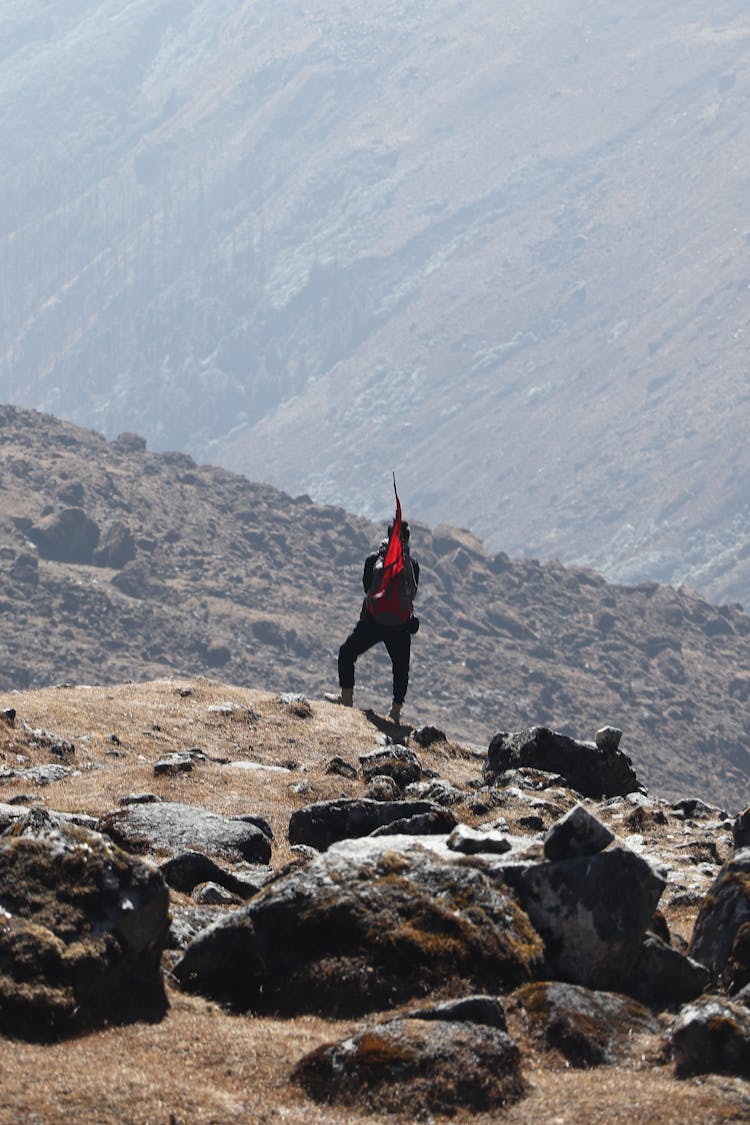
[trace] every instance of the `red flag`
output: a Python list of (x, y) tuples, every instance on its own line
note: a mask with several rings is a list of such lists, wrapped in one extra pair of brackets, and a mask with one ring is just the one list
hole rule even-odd
[(397, 597), (397, 588), (393, 581), (400, 572), (404, 570), (404, 564), (403, 547), (401, 535), (402, 521), (402, 514), (400, 502), (396, 488), (395, 473), (394, 474), (394, 491), (396, 499), (396, 512), (383, 565), (383, 573), (379, 591), (370, 597), (374, 600), (379, 600), (389, 594), (389, 602)]

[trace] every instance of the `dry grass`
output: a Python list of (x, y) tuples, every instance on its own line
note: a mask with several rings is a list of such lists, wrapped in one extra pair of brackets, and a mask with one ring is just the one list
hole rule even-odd
[[(325, 763), (336, 753), (356, 765), (358, 755), (374, 748), (379, 731), (362, 713), (312, 700), (312, 717), (301, 718), (271, 695), (199, 679), (187, 682), (168, 680), (103, 688), (70, 687), (0, 695), (0, 708), (16, 707), (18, 715), (14, 729), (0, 722), (0, 765), (15, 766), (20, 753), (33, 765), (51, 761), (49, 750), (29, 747), (29, 733), (21, 727), (42, 728), (75, 743), (76, 775), (36, 790), (17, 780), (0, 783), (0, 801), (27, 796), (51, 809), (100, 814), (117, 807), (123, 794), (148, 790), (166, 799), (184, 801), (227, 814), (251, 812), (267, 816), (276, 834), (273, 862), (278, 869), (291, 857), (285, 831), (292, 811), (315, 799), (361, 795), (364, 783), (324, 774)], [(0, 1123), (47, 1125), (76, 1118), (87, 1125), (199, 1125), (242, 1121), (269, 1122), (341, 1123), (341, 1111), (313, 1104), (287, 1077), (301, 1056), (318, 1045), (341, 1038), (362, 1024), (303, 1017), (287, 1021), (265, 1017), (229, 1016), (213, 1004), (170, 989), (170, 1012), (160, 1024), (112, 1028), (46, 1047), (4, 1040), (0, 1065)], [(509, 1028), (521, 1043), (529, 1096), (500, 1116), (477, 1115), (478, 1125), (494, 1120), (555, 1125), (583, 1120), (591, 1124), (630, 1125), (634, 1120), (662, 1125), (691, 1120), (702, 1123), (750, 1120), (750, 1084), (728, 1079), (675, 1080), (671, 1066), (656, 1062), (656, 1039), (635, 1043), (625, 1064), (589, 1071), (572, 1071), (552, 1054), (541, 1054), (519, 1025)], [(211, 758), (289, 765), (290, 773), (237, 770), (213, 760), (198, 763), (189, 776), (155, 777), (152, 764), (167, 752), (197, 746)], [(424, 763), (446, 779), (462, 786), (480, 774), (480, 764), (471, 750), (449, 743), (419, 753)], [(671, 928), (688, 938), (696, 910), (682, 907), (667, 913)], [(510, 804), (499, 811), (511, 821), (530, 810)], [(346, 1111), (346, 1121), (355, 1124), (380, 1118)], [(231, 716), (208, 710), (224, 702), (237, 708)]]

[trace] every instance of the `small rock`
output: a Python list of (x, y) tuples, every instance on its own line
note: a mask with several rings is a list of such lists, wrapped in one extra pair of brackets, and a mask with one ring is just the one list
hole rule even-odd
[(550, 828), (544, 843), (544, 851), (547, 859), (556, 861), (586, 855), (593, 855), (605, 849), (614, 839), (614, 834), (582, 805), (578, 804)]
[(357, 768), (352, 764), (339, 756), (334, 756), (325, 764), (325, 774), (333, 774), (355, 780), (358, 776)]
[(391, 776), (379, 775), (374, 775), (368, 782), (365, 788), (365, 798), (377, 801), (385, 802), (398, 800), (400, 796), (400, 791), (398, 786)]
[(595, 738), (596, 747), (604, 751), (614, 751), (618, 749), (623, 733), (621, 729), (609, 725), (603, 727), (596, 731)]
[(199, 905), (239, 905), (243, 900), (224, 887), (214, 882), (208, 881), (197, 886), (193, 893), (193, 897)]
[(703, 1073), (731, 1074), (745, 1078), (750, 1072), (750, 1012), (744, 1005), (717, 995), (706, 995), (683, 1008), (664, 1032), (664, 1043), (675, 1059), (677, 1077), (685, 1077)]
[(174, 753), (154, 763), (154, 775), (175, 775), (192, 771), (194, 767), (194, 760), (192, 755), (188, 753)]
[(483, 853), (498, 854), (503, 854), (511, 850), (512, 845), (506, 837), (495, 832), (479, 830), (464, 824), (458, 824), (453, 830), (447, 840), (447, 845), (451, 850), (465, 854), (479, 854)]
[(436, 743), (447, 741), (445, 733), (441, 730), (433, 726), (426, 725), (413, 731), (410, 736), (410, 740), (415, 742), (419, 745), (424, 748), (428, 747)]

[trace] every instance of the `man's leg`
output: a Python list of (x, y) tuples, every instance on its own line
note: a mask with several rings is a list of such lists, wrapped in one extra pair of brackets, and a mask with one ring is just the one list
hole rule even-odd
[(407, 626), (394, 626), (383, 639), (392, 663), (393, 673), (393, 703), (400, 708), (404, 701), (407, 692), (409, 675), (411, 639), (411, 634)]
[(370, 618), (366, 617), (359, 620), (355, 627), (340, 648), (338, 658), (338, 667), (339, 683), (342, 690), (353, 690), (355, 682), (355, 663), (357, 658), (378, 642), (380, 636), (376, 625)]

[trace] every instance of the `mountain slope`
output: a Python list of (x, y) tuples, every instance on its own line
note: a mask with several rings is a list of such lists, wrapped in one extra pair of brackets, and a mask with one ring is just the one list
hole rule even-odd
[[(134, 434), (113, 440), (39, 414), (8, 406), (0, 408), (0, 604), (6, 625), (0, 643), (0, 688), (13, 689), (67, 682), (104, 683), (171, 675), (219, 675), (227, 683), (277, 686), (314, 695), (335, 686), (337, 649), (360, 613), (362, 561), (384, 529), (303, 496), (295, 498), (179, 453), (152, 454)], [(624, 729), (623, 746), (635, 761), (639, 777), (665, 795), (698, 792), (735, 809), (748, 801), (750, 686), (746, 665), (750, 618), (735, 607), (713, 607), (691, 591), (652, 584), (611, 586), (593, 571), (488, 554), (468, 531), (413, 524), (412, 544), (423, 569), (418, 609), (423, 626), (415, 639), (405, 720), (431, 723), (485, 745), (496, 732), (542, 723), (587, 739), (606, 721)], [(379, 649), (359, 661), (356, 704), (384, 712), (390, 700), (390, 666)]]
[(518, 10), (484, 0), (432, 4), (290, 4), (141, 0), (48, 6), (12, 0), (5, 6), (0, 83), (0, 377), (3, 397), (115, 433), (142, 431), (154, 448), (180, 448), (277, 485), (380, 518), (388, 501), (373, 484), (395, 465), (416, 517), (470, 526), (493, 549), (591, 564), (616, 580), (686, 581), (720, 601), (750, 597), (746, 343), (750, 295), (745, 217), (750, 25), (738, 0), (627, 5), (533, 2)]

